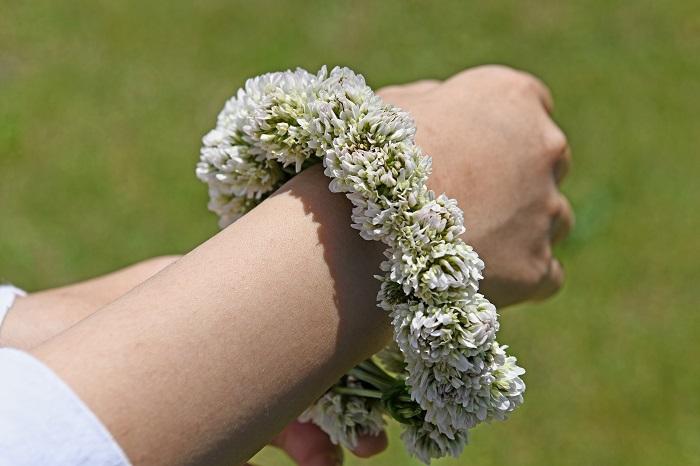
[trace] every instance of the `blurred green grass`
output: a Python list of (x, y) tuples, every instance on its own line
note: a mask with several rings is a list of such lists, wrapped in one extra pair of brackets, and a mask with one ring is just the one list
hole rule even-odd
[[(528, 370), (526, 403), (509, 422), (478, 427), (462, 459), (437, 462), (444, 465), (700, 465), (700, 321), (698, 317), (700, 162), (700, 5), (695, 1), (583, 1), (423, 2), (419, 1), (295, 2), (170, 1), (162, 2), (62, 0), (0, 1), (0, 278), (33, 290), (81, 280), (153, 255), (186, 251), (216, 232), (215, 218), (207, 212), (205, 188), (192, 176), (201, 135), (211, 128), (222, 103), (250, 75), (298, 66), (313, 70), (324, 64), (343, 64), (363, 73), (373, 87), (427, 77), (443, 78), (470, 65), (501, 62), (539, 74), (551, 87), (557, 102), (556, 118), (568, 133), (574, 153), (574, 170), (564, 188), (578, 213), (578, 227), (560, 252), (570, 277), (564, 291), (552, 301), (504, 311), (501, 341), (508, 342)], [(349, 465), (412, 465), (395, 438), (388, 452), (369, 460), (348, 459)], [(290, 464), (277, 453), (267, 450), (257, 457), (261, 464)]]

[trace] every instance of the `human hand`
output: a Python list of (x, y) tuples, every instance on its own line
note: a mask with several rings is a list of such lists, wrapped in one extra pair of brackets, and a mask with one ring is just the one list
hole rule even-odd
[[(273, 440), (270, 444), (284, 450), (298, 466), (334, 466), (342, 464), (343, 456), (342, 449), (331, 442), (329, 437), (317, 425), (310, 423), (302, 423), (298, 421), (293, 421), (279, 434)], [(383, 433), (378, 436), (359, 436), (357, 446), (353, 451), (356, 456), (364, 458), (378, 454), (387, 447), (387, 436)]]
[(503, 306), (531, 299), (544, 299), (562, 287), (564, 275), (561, 265), (553, 255), (552, 245), (566, 236), (573, 223), (573, 215), (567, 199), (559, 192), (558, 185), (567, 172), (570, 162), (570, 152), (565, 135), (551, 119), (552, 100), (548, 90), (539, 80), (528, 74), (501, 66), (483, 66), (461, 72), (443, 82), (423, 81), (411, 84), (384, 88), (377, 92), (384, 100), (410, 112), (417, 124), (417, 142), (433, 160), (433, 171), (428, 184), (435, 191), (456, 198), (464, 212), (467, 229), (465, 240), (474, 247), (487, 264), (481, 290), (495, 303)]

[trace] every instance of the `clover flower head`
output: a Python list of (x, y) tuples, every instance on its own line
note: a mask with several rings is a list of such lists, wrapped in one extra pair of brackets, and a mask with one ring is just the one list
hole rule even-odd
[(493, 343), (499, 326), (495, 307), (481, 295), (476, 294), (474, 300), (440, 305), (427, 305), (422, 302), (397, 306), (392, 314), (395, 332), (398, 337), (398, 344), (404, 351), (413, 353), (428, 363), (447, 362), (460, 370), (466, 370), (469, 366), (467, 358), (485, 352)]
[(455, 457), (459, 457), (468, 441), (468, 435), (466, 431), (461, 431), (457, 432), (453, 435), (447, 435), (439, 431), (436, 427), (429, 423), (425, 423), (419, 426), (408, 426), (405, 431), (400, 435), (407, 448), (408, 452), (426, 464), (430, 464), (432, 458), (439, 458), (449, 455)]
[(333, 443), (351, 449), (357, 447), (357, 437), (363, 435), (375, 436), (380, 434), (385, 426), (384, 413), (380, 400), (358, 396), (339, 393), (333, 390), (338, 387), (361, 388), (361, 384), (350, 377), (345, 377), (328, 391), (303, 413), (298, 419), (303, 422), (313, 422), (324, 430), (329, 436)]
[(479, 423), (493, 419), (505, 420), (508, 414), (522, 403), (525, 385), (520, 377), (525, 371), (516, 364), (516, 359), (505, 354), (504, 348), (494, 341), (489, 344), (487, 351), (460, 360), (461, 367), (456, 367), (451, 360), (435, 363), (427, 362), (410, 354), (406, 357), (408, 376), (406, 382), (410, 389), (411, 395), (426, 412), (425, 420), (435, 425), (441, 432), (449, 434), (459, 430), (469, 429)]
[(406, 295), (415, 294), (425, 301), (432, 303), (442, 303), (468, 299), (478, 291), (478, 283), (481, 278), (484, 264), (472, 248), (458, 238), (452, 242), (441, 241), (425, 244), (420, 242), (404, 229), (393, 246), (385, 252), (386, 260), (379, 266), (383, 271), (387, 272), (391, 280), (402, 285)]

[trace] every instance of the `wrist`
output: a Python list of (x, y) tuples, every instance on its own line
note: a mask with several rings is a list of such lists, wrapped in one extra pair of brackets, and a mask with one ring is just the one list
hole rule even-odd
[[(299, 235), (305, 235), (305, 228), (297, 224), (313, 223), (317, 243), (323, 250), (323, 258), (333, 283), (337, 311), (341, 318), (339, 324), (347, 327), (345, 331), (357, 333), (357, 347), (365, 347), (359, 358), (369, 357), (386, 345), (391, 336), (390, 320), (385, 312), (377, 307), (376, 299), (380, 283), (373, 276), (381, 273), (379, 265), (384, 258), (385, 244), (362, 239), (350, 225), (352, 205), (344, 194), (330, 192), (328, 188), (329, 178), (324, 175), (322, 165), (318, 164), (308, 168), (290, 180), (256, 209), (269, 216), (282, 228), (293, 230), (299, 228)], [(300, 217), (289, 215), (299, 203), (303, 207), (304, 215)], [(311, 291), (315, 287), (310, 283)]]

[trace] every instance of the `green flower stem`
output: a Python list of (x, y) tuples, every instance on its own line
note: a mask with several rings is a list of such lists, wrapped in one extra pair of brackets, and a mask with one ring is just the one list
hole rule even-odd
[(356, 378), (361, 381), (372, 385), (376, 388), (382, 391), (386, 390), (392, 386), (392, 382), (382, 377), (369, 372), (358, 366), (352, 368), (348, 374)]
[(418, 407), (413, 407), (415, 408), (402, 408), (397, 410), (396, 413), (405, 418), (411, 418), (421, 414), (422, 410)]
[(334, 387), (333, 390), (336, 393), (343, 395), (350, 395), (363, 397), (368, 398), (382, 399), (382, 392), (378, 390), (374, 390), (358, 388), (344, 387)]
[(394, 383), (396, 382), (396, 379), (385, 371), (371, 359), (367, 359), (357, 366), (361, 368), (366, 371), (374, 374), (379, 377), (386, 380), (387, 382)]

